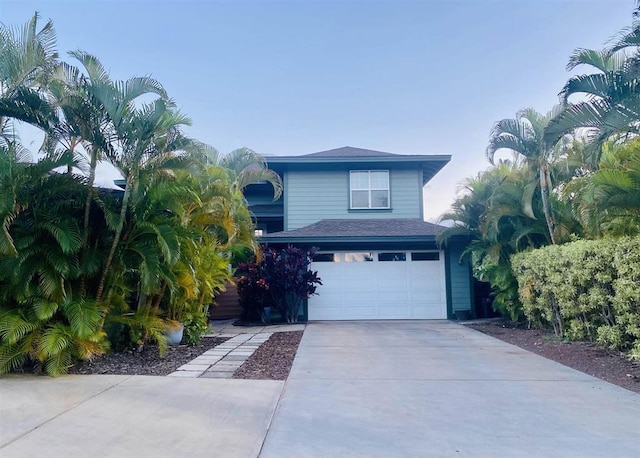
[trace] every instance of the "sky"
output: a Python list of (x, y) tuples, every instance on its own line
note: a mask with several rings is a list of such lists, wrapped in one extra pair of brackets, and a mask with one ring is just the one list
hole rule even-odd
[[(452, 155), (452, 161), (425, 186), (425, 220), (434, 221), (451, 206), (461, 182), (489, 166), (484, 154), (492, 125), (502, 118), (513, 118), (519, 109), (530, 107), (546, 114), (558, 101), (558, 93), (571, 74), (566, 71), (567, 60), (576, 48), (600, 49), (623, 28), (630, 26), (635, 0), (508, 0), (330, 1), (96, 0), (74, 1), (52, 0), (0, 0), (0, 21), (6, 25), (23, 25), (36, 10), (44, 20), (53, 19), (61, 58), (73, 62), (65, 53), (78, 49), (97, 55), (115, 80), (148, 74), (161, 82), (193, 124), (186, 133), (225, 152), (246, 146), (264, 155), (299, 155), (345, 146), (351, 146), (403, 154)], [(103, 167), (100, 178), (103, 182), (115, 177), (115, 172)], [(33, 148), (37, 143), (26, 130), (22, 139)]]

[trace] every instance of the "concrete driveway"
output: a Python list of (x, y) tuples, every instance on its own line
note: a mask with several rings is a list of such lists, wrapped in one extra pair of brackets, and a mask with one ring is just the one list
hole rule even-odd
[(0, 377), (0, 456), (5, 457), (243, 457), (473, 457), (640, 457), (640, 396), (451, 322), (356, 322), (313, 323), (307, 326), (288, 382), (131, 376)]
[(308, 325), (260, 456), (264, 458), (288, 457), (640, 457), (640, 396), (451, 322), (396, 322), (319, 322)]

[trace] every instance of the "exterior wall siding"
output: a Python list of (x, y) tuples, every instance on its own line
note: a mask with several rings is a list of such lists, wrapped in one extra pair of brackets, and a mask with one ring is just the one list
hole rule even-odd
[(349, 210), (349, 170), (342, 170), (336, 171), (327, 170), (323, 171), (286, 171), (286, 225), (285, 230), (291, 230), (306, 226), (323, 219), (417, 218), (422, 218), (422, 211), (421, 204), (422, 198), (421, 173), (417, 170), (390, 170), (390, 181), (391, 209), (379, 210)]
[(468, 255), (461, 259), (459, 259), (464, 249), (463, 244), (451, 243), (447, 251), (449, 258), (449, 278), (450, 284), (452, 312), (461, 311), (472, 311), (472, 281)]

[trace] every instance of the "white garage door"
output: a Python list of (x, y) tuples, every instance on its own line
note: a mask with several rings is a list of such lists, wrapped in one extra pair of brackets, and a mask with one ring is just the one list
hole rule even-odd
[(308, 302), (309, 320), (423, 319), (446, 319), (446, 290), (444, 260), (444, 253), (440, 251), (371, 251), (369, 252), (322, 252), (316, 255), (312, 268), (317, 271), (323, 283), (317, 290), (318, 295), (312, 296)]

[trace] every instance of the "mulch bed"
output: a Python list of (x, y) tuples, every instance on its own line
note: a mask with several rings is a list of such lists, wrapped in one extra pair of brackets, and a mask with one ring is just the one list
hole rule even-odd
[(304, 331), (292, 331), (290, 332), (281, 332), (275, 333), (253, 353), (241, 367), (234, 373), (233, 378), (240, 379), (252, 379), (285, 380), (288, 376), (300, 342)]
[(77, 364), (69, 370), (69, 374), (106, 374), (129, 375), (149, 375), (164, 376), (173, 372), (179, 367), (189, 362), (206, 351), (228, 340), (228, 338), (212, 337), (205, 337), (197, 346), (180, 345), (176, 346), (170, 346), (164, 356), (160, 357), (157, 346), (149, 345), (145, 346), (140, 352), (133, 350), (120, 353), (112, 353), (97, 357), (90, 361), (85, 361)]
[(518, 323), (499, 321), (482, 323), (468, 324), (469, 327), (552, 360), (593, 376), (640, 394), (640, 363), (629, 361), (624, 353), (601, 348), (590, 342), (566, 342), (545, 331), (529, 329)]
[[(208, 337), (203, 339), (199, 345), (193, 347), (182, 345), (169, 348), (164, 357), (160, 357), (156, 346), (148, 345), (139, 352), (134, 350), (121, 353), (112, 353), (79, 363), (69, 370), (69, 374), (106, 374), (129, 375), (147, 375), (164, 376), (173, 372), (179, 367), (189, 362), (206, 351), (224, 342), (228, 338)], [(233, 377), (237, 379), (254, 379), (285, 380), (289, 373), (304, 331), (276, 332), (255, 351), (253, 355), (237, 370)]]

